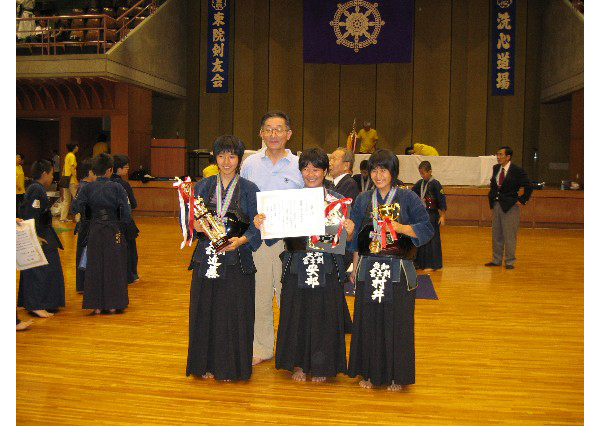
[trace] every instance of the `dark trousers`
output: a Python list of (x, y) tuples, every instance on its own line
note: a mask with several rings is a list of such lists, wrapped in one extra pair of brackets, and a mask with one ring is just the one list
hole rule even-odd
[(24, 194), (16, 194), (16, 217), (19, 217), (20, 215), (19, 210), (22, 203), (24, 199)]

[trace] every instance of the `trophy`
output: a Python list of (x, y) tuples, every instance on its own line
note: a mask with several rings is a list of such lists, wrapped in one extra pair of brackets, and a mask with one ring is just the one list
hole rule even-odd
[(198, 197), (194, 199), (194, 220), (199, 222), (204, 232), (210, 240), (213, 247), (217, 252), (231, 243), (227, 237), (225, 228), (221, 221), (215, 218), (204, 205), (204, 201), (202, 197)]
[[(379, 206), (373, 211), (373, 215), (378, 217), (385, 222), (385, 226), (389, 227), (392, 240), (396, 240), (397, 239), (390, 222), (398, 218), (400, 210), (400, 206), (397, 202), (393, 204), (384, 204)], [(371, 253), (377, 254), (382, 251), (382, 242), (378, 239), (374, 239), (369, 245), (369, 249)], [(386, 234), (382, 228), (381, 233), (381, 239), (387, 238)]]
[[(379, 216), (385, 223), (392, 240), (396, 242), (395, 244), (386, 244), (386, 246), (383, 250), (384, 254), (388, 254), (410, 259), (416, 257), (416, 248), (409, 237), (403, 234), (397, 235), (390, 222), (397, 220), (400, 215), (401, 206), (397, 203), (387, 204), (378, 206), (377, 211)], [(369, 248), (372, 253), (380, 253), (382, 250), (382, 245), (379, 240), (375, 240), (370, 243)], [(386, 234), (382, 229), (381, 233), (383, 238), (387, 238)]]
[(392, 204), (385, 204), (378, 206), (378, 213), (382, 220), (389, 222), (396, 220), (399, 216), (400, 210), (400, 206), (397, 202)]

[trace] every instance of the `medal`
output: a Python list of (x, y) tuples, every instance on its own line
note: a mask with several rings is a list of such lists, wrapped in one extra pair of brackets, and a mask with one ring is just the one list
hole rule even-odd
[(381, 242), (380, 244), (379, 240), (373, 240), (369, 245), (369, 249), (371, 253), (376, 254), (380, 253), (381, 251)]

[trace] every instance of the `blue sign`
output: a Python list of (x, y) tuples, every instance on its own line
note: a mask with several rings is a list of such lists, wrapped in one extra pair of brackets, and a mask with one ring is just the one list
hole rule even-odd
[(229, 40), (230, 36), (229, 24), (230, 10), (227, 0), (211, 0), (208, 6), (208, 13), (207, 18), (208, 22), (207, 47), (207, 66), (206, 93), (228, 93)]
[(492, 47), (491, 62), (492, 95), (496, 96), (509, 95), (514, 95), (515, 46), (516, 46), (516, 0), (492, 0)]

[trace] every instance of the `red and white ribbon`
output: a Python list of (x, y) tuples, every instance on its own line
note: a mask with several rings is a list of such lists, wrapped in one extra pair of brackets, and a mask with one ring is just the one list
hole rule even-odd
[[(330, 212), (339, 205), (344, 219), (348, 218), (347, 217), (348, 207), (352, 202), (352, 198), (345, 198), (341, 199), (338, 199), (328, 204), (324, 211), (325, 218), (327, 218)], [(332, 248), (338, 245), (342, 231), (343, 225), (343, 221), (340, 221), (337, 232), (332, 243)], [(319, 238), (318, 236), (311, 236), (311, 240), (313, 244), (317, 243)]]

